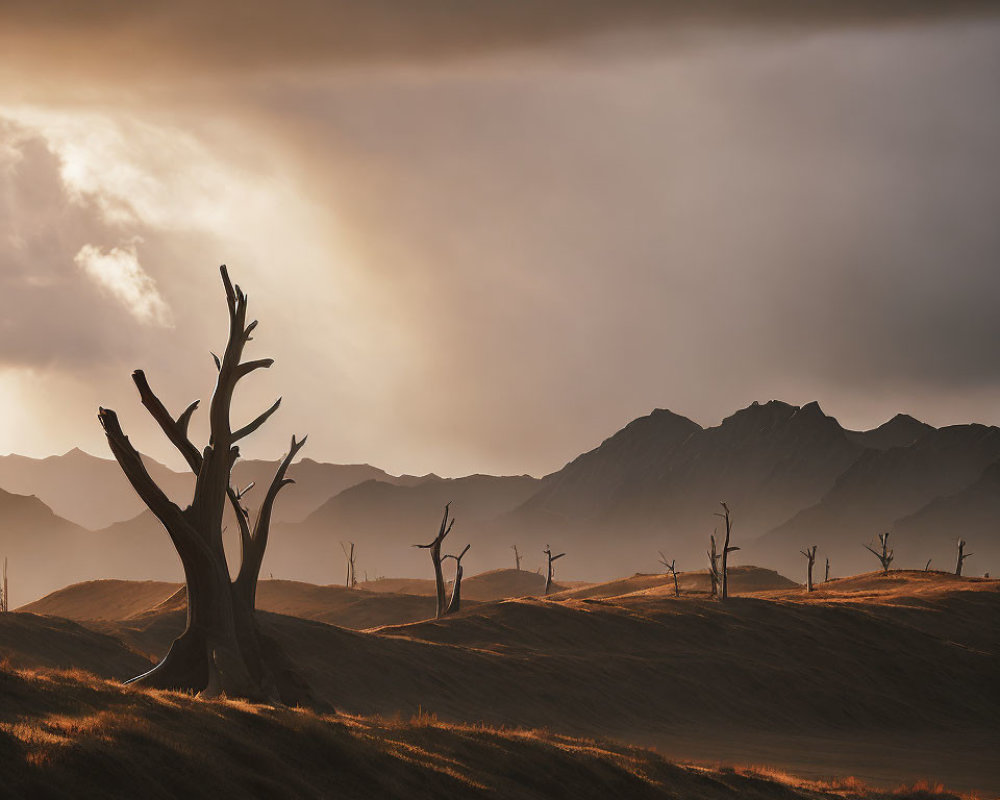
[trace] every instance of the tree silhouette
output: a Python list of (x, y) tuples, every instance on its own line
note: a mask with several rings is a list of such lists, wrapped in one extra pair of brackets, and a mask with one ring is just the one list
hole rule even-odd
[(725, 512), (715, 514), (724, 520), (726, 528), (726, 533), (723, 547), (721, 553), (721, 599), (724, 600), (728, 599), (728, 553), (740, 550), (740, 548), (735, 546), (730, 546), (730, 541), (732, 526), (731, 512), (726, 502), (720, 503)]
[[(212, 354), (219, 372), (209, 411), (210, 439), (202, 451), (188, 438), (188, 424), (200, 401), (194, 401), (175, 419), (152, 390), (142, 369), (131, 374), (143, 404), (197, 477), (192, 502), (183, 509), (167, 497), (149, 474), (141, 458), (124, 433), (115, 411), (100, 407), (98, 416), (113, 454), (134, 489), (168, 533), (183, 565), (187, 595), (187, 620), (184, 632), (173, 642), (163, 660), (150, 671), (128, 681), (156, 688), (188, 690), (211, 696), (223, 694), (254, 699), (296, 702), (303, 687), (281, 668), (278, 647), (261, 636), (255, 614), (256, 589), (268, 538), (273, 505), (280, 490), (293, 481), (284, 475), (306, 440), (292, 437), (289, 451), (282, 459), (262, 501), (253, 526), (243, 499), (249, 488), (239, 491), (231, 486), (231, 472), (239, 453), (238, 442), (257, 430), (279, 408), (280, 400), (246, 425), (233, 430), (230, 417), (232, 399), (239, 380), (256, 370), (271, 367), (272, 358), (242, 362), (243, 350), (258, 322), (247, 323), (247, 296), (231, 282), (225, 265), (220, 269), (229, 311), (229, 336), (222, 359)], [(232, 580), (223, 546), (223, 515), (228, 500), (240, 529), (241, 560), (237, 577)]]
[(454, 517), (449, 520), (450, 502), (444, 506), (444, 513), (438, 535), (429, 543), (425, 545), (418, 544), (413, 546), (422, 549), (429, 549), (435, 574), (436, 594), (436, 618), (440, 618), (445, 614), (447, 609), (445, 601), (445, 585), (442, 570), (441, 546), (445, 537), (449, 534), (455, 521)]
[(675, 597), (679, 597), (679, 589), (677, 577), (677, 572), (675, 566), (676, 562), (675, 558), (668, 562), (662, 551), (659, 551), (660, 558), (660, 562), (673, 577), (673, 580), (675, 592)]
[(878, 535), (881, 548), (879, 552), (869, 545), (865, 545), (865, 548), (878, 558), (883, 570), (882, 574), (887, 575), (894, 556), (894, 551), (888, 547), (889, 531)]
[[(817, 549), (815, 545), (810, 548), (800, 551), (802, 555), (806, 557), (808, 566), (807, 571), (807, 592), (813, 592), (813, 571)], [(828, 579), (828, 570), (829, 562), (827, 558), (827, 581)]]
[(456, 563), (456, 573), (453, 585), (452, 595), (448, 604), (445, 614), (451, 614), (459, 611), (461, 603), (461, 585), (463, 574), (463, 569), (461, 561), (472, 545), (468, 543), (458, 556), (451, 554), (443, 556), (442, 561), (449, 558), (455, 559)]
[(965, 560), (975, 554), (972, 553), (966, 553), (964, 552), (966, 544), (965, 540), (961, 538), (957, 540), (957, 549), (958, 551), (955, 575), (961, 577)]
[(544, 552), (547, 557), (547, 570), (544, 588), (544, 594), (548, 595), (551, 589), (553, 574), (553, 562), (558, 559), (564, 557), (567, 553), (562, 553), (555, 555), (552, 554), (550, 546), (546, 545)]

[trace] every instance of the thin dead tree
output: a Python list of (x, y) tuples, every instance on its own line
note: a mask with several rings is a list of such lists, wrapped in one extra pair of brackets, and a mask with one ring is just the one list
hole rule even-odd
[(883, 570), (881, 574), (887, 575), (894, 556), (894, 551), (888, 547), (889, 531), (878, 535), (881, 548), (879, 552), (869, 545), (865, 545), (865, 548), (878, 558)]
[(7, 572), (7, 557), (5, 557), (3, 566), (2, 587), (0, 590), (0, 612), (5, 613), (9, 612), (9, 596)]
[(517, 572), (521, 571), (521, 557), (519, 553), (517, 545), (513, 545), (512, 548), (514, 552), (515, 562), (515, 566)]
[[(242, 360), (243, 352), (258, 322), (247, 322), (248, 297), (231, 282), (225, 266), (220, 267), (229, 312), (229, 336), (222, 358), (213, 354), (218, 373), (209, 411), (210, 435), (208, 445), (201, 450), (189, 439), (188, 424), (200, 401), (194, 401), (175, 419), (150, 387), (142, 369), (131, 374), (142, 403), (197, 477), (191, 504), (183, 509), (170, 500), (149, 474), (137, 450), (131, 444), (113, 410), (100, 407), (98, 416), (111, 450), (131, 485), (168, 533), (183, 565), (187, 594), (187, 625), (161, 662), (150, 671), (128, 681), (156, 688), (188, 690), (211, 696), (222, 694), (253, 699), (298, 702), (291, 694), (303, 688), (278, 670), (280, 655), (276, 645), (260, 636), (254, 611), (257, 585), (268, 539), (273, 506), (280, 489), (294, 481), (284, 475), (306, 440), (292, 437), (289, 451), (281, 460), (251, 526), (249, 510), (242, 504), (246, 489), (239, 491), (231, 486), (231, 471), (240, 453), (238, 443), (262, 426), (279, 407), (280, 400), (247, 424), (234, 430), (229, 416), (237, 382), (257, 370), (271, 367), (273, 359)], [(223, 516), (227, 502), (231, 505), (240, 530), (241, 559), (237, 577), (232, 580), (223, 546)]]
[(675, 559), (673, 559), (669, 562), (667, 562), (666, 558), (662, 551), (659, 551), (660, 558), (660, 562), (673, 577), (673, 581), (675, 590), (675, 597), (679, 597), (679, 589), (677, 575), (678, 574), (675, 567)]
[(561, 553), (553, 556), (550, 546), (546, 545), (544, 552), (547, 557), (547, 570), (544, 588), (544, 594), (548, 595), (550, 592), (552, 584), (553, 572), (553, 562), (565, 556), (567, 553)]
[(807, 592), (813, 592), (813, 569), (815, 561), (817, 549), (816, 545), (799, 552), (806, 557), (808, 566), (807, 569)]
[(925, 572), (929, 571), (930, 565), (932, 563), (932, 559), (930, 558), (929, 558), (926, 563), (924, 569)]
[(963, 571), (964, 561), (968, 558), (975, 554), (973, 553), (965, 553), (964, 550), (967, 543), (964, 539), (959, 538), (957, 541), (957, 548), (958, 550), (955, 574), (957, 576), (961, 576)]
[(357, 581), (355, 571), (355, 542), (349, 542), (349, 549), (345, 546), (344, 542), (339, 542), (345, 556), (347, 569), (345, 583), (346, 588), (351, 589), (357, 587)]
[(826, 557), (825, 562), (825, 573), (824, 582), (829, 582), (830, 578), (830, 562), (829, 557)]
[(456, 570), (451, 597), (446, 610), (444, 614), (451, 614), (459, 611), (461, 603), (461, 583), (463, 575), (463, 568), (460, 562), (472, 545), (468, 543), (459, 555), (448, 554), (442, 557), (442, 561), (449, 558), (455, 559), (456, 563)]
[(724, 513), (717, 512), (716, 515), (725, 520), (726, 534), (723, 547), (721, 553), (721, 584), (722, 588), (721, 599), (724, 600), (728, 599), (728, 557), (729, 553), (740, 550), (740, 547), (730, 546), (730, 542), (732, 526), (731, 512), (726, 502), (720, 503), (724, 510)]
[(719, 563), (720, 555), (717, 550), (715, 534), (718, 531), (714, 531), (710, 538), (710, 550), (706, 551), (709, 558), (709, 575), (711, 583), (711, 597), (714, 598), (718, 596), (720, 581)]
[(455, 521), (453, 517), (449, 519), (451, 502), (444, 506), (444, 513), (438, 533), (434, 540), (425, 545), (416, 544), (412, 546), (422, 549), (429, 549), (435, 574), (436, 592), (436, 619), (441, 617), (446, 613), (445, 592), (445, 585), (442, 568), (441, 545), (446, 536), (450, 533)]

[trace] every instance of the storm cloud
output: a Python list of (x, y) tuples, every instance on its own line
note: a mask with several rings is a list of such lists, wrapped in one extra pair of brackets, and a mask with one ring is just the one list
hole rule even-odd
[[(414, 472), (547, 472), (651, 407), (666, 406), (706, 424), (755, 399), (814, 400), (849, 426), (866, 427), (903, 410), (937, 424), (972, 420), (1000, 422), (999, 318), (991, 308), (1000, 286), (1000, 238), (993, 218), (1000, 199), (1000, 26), (986, 4), (717, 4), (696, 18), (672, 3), (550, 3), (467, 3), (454, 15), (438, 4), (300, 4), (284, 12), (107, 3), (58, 19), (36, 4), (13, 13), (2, 37), (16, 40), (12, 58), (33, 80), (0, 79), (6, 148), (0, 246), (4, 300), (0, 358), (12, 369), (34, 368), (33, 386), (86, 374), (86, 390), (63, 392), (62, 401), (88, 415), (95, 398), (129, 408), (128, 369), (159, 367), (178, 409), (212, 383), (206, 352), (222, 335), (215, 267), (225, 260), (248, 289), (262, 324), (259, 342), (279, 364), (246, 398), (246, 413), (280, 392), (286, 405), (255, 446), (273, 455), (291, 428), (309, 434), (314, 457)], [(100, 452), (99, 431), (37, 435), (42, 452), (83, 444)], [(78, 263), (117, 253), (114, 271), (91, 274)]]

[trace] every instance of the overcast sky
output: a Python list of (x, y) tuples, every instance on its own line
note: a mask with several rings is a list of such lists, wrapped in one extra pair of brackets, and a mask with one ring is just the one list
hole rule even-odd
[(969, 421), (1000, 423), (1000, 19), (978, 3), (759, 3), (717, 2), (693, 19), (672, 2), (472, 1), (454, 8), (446, 0), (269, 4), (128, 3), (106, 0), (66, 9), (55, 2), (5, 3), (0, 14), (0, 386), (0, 451), (44, 456), (77, 446), (107, 457), (95, 409), (115, 407), (138, 448), (177, 464), (138, 402), (128, 374), (140, 366), (175, 414), (197, 396), (207, 401), (215, 375), (209, 351), (223, 348), (227, 313), (217, 269), (222, 262), (250, 294), (251, 314), (261, 320), (251, 357), (274, 356), (276, 366), (251, 378), (237, 410), (248, 418), (282, 394), (283, 408), (244, 448), (246, 456), (276, 457), (292, 432), (310, 434), (308, 456), (333, 462), (371, 462), (394, 473), (548, 473), (653, 407), (666, 407), (709, 425), (754, 400), (814, 401), (851, 428), (873, 427), (901, 410), (938, 425)]

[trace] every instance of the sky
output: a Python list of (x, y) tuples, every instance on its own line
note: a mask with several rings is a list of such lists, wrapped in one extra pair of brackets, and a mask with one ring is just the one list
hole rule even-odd
[(277, 359), (243, 386), (234, 414), (249, 419), (281, 395), (283, 407), (242, 449), (246, 456), (277, 458), (293, 433), (310, 435), (307, 456), (337, 463), (369, 462), (392, 472), (546, 474), (657, 406), (709, 425), (757, 399), (819, 404), (848, 428), (868, 429), (903, 411), (936, 425), (975, 421), (1000, 425), (1000, 225), (1000, 17), (989, 3), (715, 2), (691, 7), (681, 2), (522, 0), (236, 3), (98, 1), (81, 5), (11, 0), (0, 7), (0, 452), (44, 456), (78, 447), (108, 457), (96, 410), (114, 407), (137, 448), (178, 467), (179, 463), (138, 402), (129, 374), (139, 367), (175, 415), (196, 397), (208, 402), (215, 374), (210, 352), (224, 347), (227, 319), (218, 266), (225, 262), (261, 323), (247, 356)]

